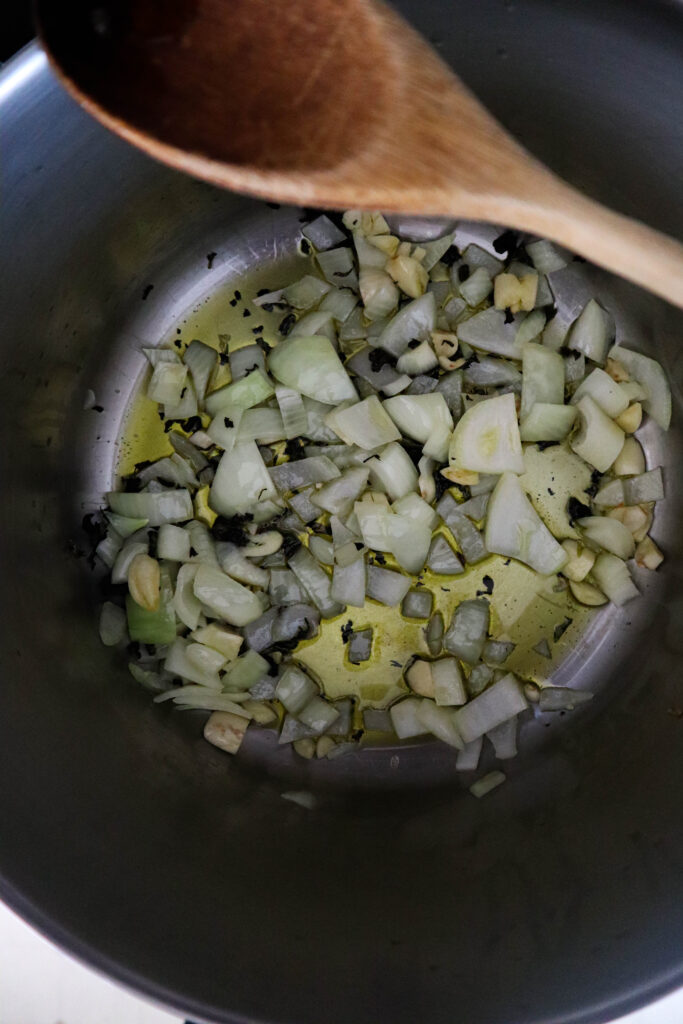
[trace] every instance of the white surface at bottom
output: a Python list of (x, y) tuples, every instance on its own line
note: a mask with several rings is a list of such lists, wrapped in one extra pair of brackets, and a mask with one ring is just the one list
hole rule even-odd
[[(0, 1024), (182, 1024), (182, 1018), (158, 1009), (76, 962), (37, 933), (0, 902)], [(642, 1010), (621, 1018), (613, 1024), (680, 1024), (683, 1020), (683, 988), (676, 993)]]

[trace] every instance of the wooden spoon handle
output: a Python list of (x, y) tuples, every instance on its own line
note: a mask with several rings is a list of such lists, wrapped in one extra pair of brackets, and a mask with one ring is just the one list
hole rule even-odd
[(615, 212), (590, 199), (552, 175), (543, 168), (539, 168), (539, 186), (535, 198), (506, 196), (485, 198), (479, 215), (484, 219), (497, 221), (550, 238), (591, 261), (645, 288), (683, 309), (683, 244), (635, 220)]

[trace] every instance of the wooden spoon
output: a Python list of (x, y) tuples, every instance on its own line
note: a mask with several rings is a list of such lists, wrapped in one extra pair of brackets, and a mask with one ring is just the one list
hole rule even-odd
[(156, 158), (200, 178), (245, 193), (307, 206), (376, 209), (406, 214), (441, 215), (500, 223), (549, 238), (683, 307), (683, 245), (580, 194), (532, 157), (497, 123), (420, 36), (392, 10), (372, 0), (163, 0), (38, 0), (39, 32), (64, 86), (103, 124)]

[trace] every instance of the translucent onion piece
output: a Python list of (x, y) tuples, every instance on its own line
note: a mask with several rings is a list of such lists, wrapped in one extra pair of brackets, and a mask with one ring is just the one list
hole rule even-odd
[(376, 396), (372, 396), (361, 402), (349, 406), (343, 409), (334, 409), (326, 418), (325, 423), (347, 444), (354, 444), (368, 451), (401, 439), (401, 433)]
[(564, 362), (562, 356), (541, 345), (535, 344), (528, 344), (524, 347), (522, 361), (522, 372), (523, 378), (520, 416), (523, 420), (536, 403), (555, 405), (562, 405), (564, 401), (565, 373)]
[(624, 431), (605, 414), (589, 395), (585, 395), (576, 405), (578, 412), (578, 428), (570, 440), (571, 448), (584, 460), (600, 472), (606, 472), (614, 462), (622, 450), (625, 438)]
[(509, 673), (472, 700), (457, 712), (455, 718), (458, 729), (465, 743), (472, 742), (526, 709), (528, 705), (521, 688), (515, 676)]
[(256, 594), (230, 577), (220, 570), (207, 565), (199, 565), (194, 581), (194, 592), (199, 601), (213, 611), (216, 616), (234, 626), (243, 626), (259, 617), (263, 610), (261, 602)]
[(617, 383), (603, 370), (596, 367), (582, 382), (574, 393), (571, 402), (575, 404), (586, 395), (590, 396), (597, 405), (611, 418), (616, 417), (627, 408), (629, 403), (628, 399)]
[(485, 542), (489, 551), (520, 560), (542, 575), (548, 575), (559, 571), (567, 559), (566, 553), (547, 528), (531, 504), (516, 476), (510, 473), (503, 473), (489, 501), (485, 531)]
[(623, 560), (610, 553), (602, 553), (597, 558), (591, 574), (597, 585), (615, 605), (620, 606), (639, 596), (639, 592), (631, 577), (627, 566)]
[(646, 390), (647, 398), (643, 403), (643, 407), (662, 429), (667, 430), (670, 424), (672, 403), (670, 389), (665, 372), (658, 362), (640, 353), (616, 345), (609, 353), (610, 357), (623, 365), (629, 373)]
[(419, 341), (428, 340), (431, 332), (436, 326), (436, 306), (434, 296), (430, 291), (404, 306), (385, 328), (377, 340), (377, 344), (392, 354), (398, 357), (407, 349), (409, 342), (415, 339)]
[(277, 497), (277, 491), (255, 441), (236, 444), (231, 451), (226, 451), (221, 458), (210, 492), (210, 502), (213, 509), (220, 514), (228, 516), (252, 511), (255, 505), (269, 499)]
[(474, 664), (480, 660), (486, 639), (490, 620), (490, 607), (488, 601), (481, 599), (476, 599), (461, 602), (455, 610), (449, 627), (444, 635), (443, 644), (445, 649), (467, 663)]
[(453, 420), (444, 397), (441, 393), (418, 395), (400, 395), (387, 399), (383, 404), (386, 411), (403, 434), (423, 444), (427, 442), (437, 427), (443, 427), (451, 431), (453, 427)]
[(400, 573), (369, 564), (367, 570), (367, 596), (387, 606), (398, 606), (412, 585), (409, 577), (404, 576)]
[(345, 400), (357, 400), (356, 391), (330, 340), (322, 336), (302, 337), (288, 337), (270, 352), (268, 360), (270, 371), (279, 382), (325, 404), (336, 405)]

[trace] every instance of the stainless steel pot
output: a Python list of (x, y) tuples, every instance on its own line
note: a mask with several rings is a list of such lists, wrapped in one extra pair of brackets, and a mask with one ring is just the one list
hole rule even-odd
[[(97, 506), (113, 474), (113, 443), (143, 363), (139, 351), (212, 288), (292, 242), (298, 211), (275, 211), (178, 176), (128, 148), (89, 120), (57, 87), (39, 50), (31, 47), (0, 75), (0, 129), (3, 134), (0, 418), (2, 610), (0, 752), (0, 895), (69, 951), (123, 982), (198, 1019), (225, 1022), (391, 1024), (593, 1024), (648, 1001), (683, 982), (682, 678), (683, 637), (680, 430), (681, 316), (632, 288), (610, 284), (621, 331), (662, 358), (675, 384), (675, 426), (663, 445), (651, 436), (650, 451), (666, 465), (668, 496), (657, 527), (668, 561), (637, 607), (601, 621), (570, 664), (601, 691), (590, 714), (561, 720), (540, 735), (532, 731), (507, 785), (480, 804), (459, 790), (448, 756), (430, 744), (399, 752), (398, 766), (383, 753), (321, 769), (273, 757), (258, 746), (234, 764), (201, 741), (201, 721), (152, 708), (96, 638), (96, 584), (74, 549), (82, 515)], [(481, 0), (477, 3), (403, 0), (399, 4), (502, 120), (553, 167), (599, 198), (683, 237), (680, 172), (683, 149), (683, 9), (676, 3)], [(313, 813), (280, 799), (292, 785), (313, 787), (320, 803)], [(86, 389), (94, 389), (103, 412), (82, 409)], [(205, 254), (219, 253), (210, 272)]]

